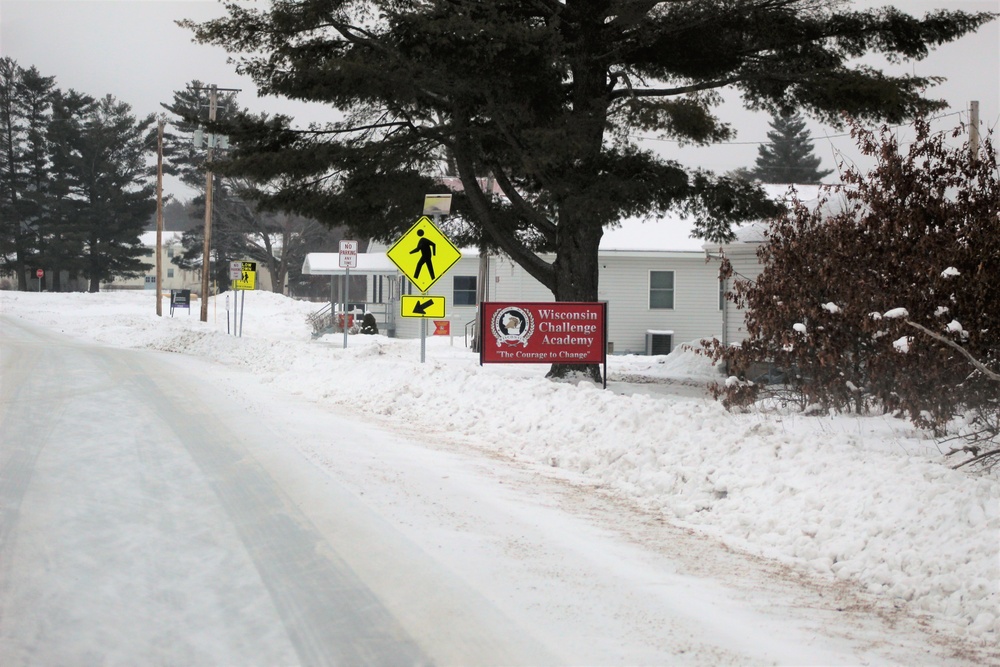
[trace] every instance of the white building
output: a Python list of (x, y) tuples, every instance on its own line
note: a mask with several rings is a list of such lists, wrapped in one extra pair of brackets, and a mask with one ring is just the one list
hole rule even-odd
[[(621, 226), (606, 231), (599, 249), (600, 279), (598, 299), (609, 303), (609, 351), (618, 354), (666, 354), (678, 344), (719, 336), (722, 332), (722, 302), (717, 262), (707, 262), (703, 242), (689, 238), (690, 225), (676, 217), (656, 221), (626, 220)], [(350, 302), (377, 313), (380, 331), (402, 338), (414, 338), (420, 335), (421, 319), (399, 317), (399, 295), (417, 292), (385, 257), (386, 245), (372, 242), (367, 253), (359, 256), (359, 268), (351, 270), (351, 276), (366, 275), (366, 298), (360, 303), (354, 290)], [(477, 250), (462, 250), (462, 258), (427, 291), (428, 295), (444, 296), (452, 335), (471, 338), (471, 330), (477, 314), (476, 295), (480, 272), (480, 260)], [(487, 301), (553, 301), (552, 294), (506, 256), (490, 256), (485, 271)], [(305, 258), (303, 274), (342, 276), (337, 253), (312, 253)], [(339, 287), (333, 286), (332, 293), (339, 294)]]
[[(201, 285), (201, 272), (181, 269), (172, 262), (172, 258), (183, 253), (182, 232), (163, 232), (160, 258), (162, 269), (162, 289), (165, 293), (172, 289), (188, 289), (199, 293)], [(146, 252), (140, 260), (151, 266), (144, 275), (136, 278), (116, 278), (113, 282), (102, 283), (101, 290), (131, 290), (144, 289), (155, 291), (156, 285), (156, 232), (144, 232), (140, 238)]]
[[(724, 255), (732, 266), (734, 275), (721, 286), (723, 292), (731, 291), (735, 280), (744, 280), (755, 281), (763, 271), (763, 266), (758, 259), (757, 252), (766, 240), (767, 222), (755, 222), (735, 229), (736, 240), (726, 244), (706, 244), (705, 249), (710, 259), (717, 260), (710, 263), (718, 270), (718, 261)], [(729, 300), (724, 300), (722, 307), (722, 343), (728, 345), (739, 344), (748, 337), (745, 325), (745, 312)], [(808, 206), (818, 206), (822, 186), (794, 185), (765, 185), (765, 188), (774, 199), (783, 199), (790, 202), (789, 188), (794, 188), (798, 199)], [(842, 198), (833, 197), (826, 207), (827, 213), (834, 213), (843, 206)]]
[[(184, 251), (181, 232), (163, 231), (160, 251), (162, 290), (165, 294), (174, 289), (187, 289), (196, 294), (201, 292), (202, 276), (200, 268), (192, 270), (182, 269), (172, 262), (173, 258), (181, 255)], [(113, 282), (102, 283), (101, 290), (124, 290), (143, 289), (155, 291), (156, 287), (156, 232), (144, 232), (140, 238), (146, 252), (141, 260), (151, 266), (143, 276), (128, 279), (116, 278)], [(270, 275), (264, 263), (257, 262), (257, 289), (269, 290), (271, 285)]]

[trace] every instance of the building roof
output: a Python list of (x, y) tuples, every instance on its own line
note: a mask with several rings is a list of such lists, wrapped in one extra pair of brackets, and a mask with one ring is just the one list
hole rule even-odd
[[(164, 244), (169, 243), (176, 243), (180, 242), (184, 232), (166, 231), (162, 231), (162, 241)], [(148, 231), (142, 233), (140, 236), (140, 241), (143, 246), (151, 248), (156, 245), (156, 231)]]
[(600, 251), (630, 251), (653, 252), (690, 251), (701, 251), (704, 240), (692, 238), (693, 220), (674, 214), (669, 214), (656, 218), (627, 218), (616, 225), (605, 229), (600, 246)]
[[(350, 269), (352, 275), (394, 275), (398, 272), (397, 268), (383, 252), (357, 253), (357, 266)], [(344, 275), (346, 270), (340, 267), (339, 253), (308, 253), (303, 263), (302, 272), (307, 275)]]

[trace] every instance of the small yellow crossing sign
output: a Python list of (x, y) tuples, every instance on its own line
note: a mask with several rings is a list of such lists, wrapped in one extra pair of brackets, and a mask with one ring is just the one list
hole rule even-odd
[(240, 269), (238, 273), (233, 272), (233, 278), (231, 281), (231, 287), (235, 290), (256, 290), (256, 284), (257, 263), (252, 261), (243, 261), (241, 262), (233, 262), (234, 265), (240, 265)]
[(441, 319), (445, 317), (445, 297), (441, 296), (421, 295), (401, 295), (401, 317), (413, 317), (435, 319)]
[(388, 257), (417, 288), (420, 292), (425, 292), (461, 258), (461, 253), (427, 216), (422, 216), (386, 253)]

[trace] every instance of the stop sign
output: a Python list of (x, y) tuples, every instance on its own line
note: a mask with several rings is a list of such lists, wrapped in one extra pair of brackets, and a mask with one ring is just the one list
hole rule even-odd
[(39, 278), (43, 277), (44, 273), (43, 269), (37, 269), (36, 272), (36, 276)]

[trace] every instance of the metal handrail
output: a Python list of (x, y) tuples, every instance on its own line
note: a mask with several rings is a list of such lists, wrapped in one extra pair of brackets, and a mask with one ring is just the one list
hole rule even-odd
[(464, 328), (465, 340), (465, 344), (466, 348), (470, 348), (469, 340), (470, 332), (470, 327), (474, 328), (478, 320), (478, 316), (472, 320), (466, 323)]

